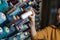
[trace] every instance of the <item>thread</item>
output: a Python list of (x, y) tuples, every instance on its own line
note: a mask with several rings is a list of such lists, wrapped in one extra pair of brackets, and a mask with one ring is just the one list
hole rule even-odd
[(0, 12), (0, 24), (2, 24), (5, 20), (6, 22), (6, 17), (4, 13)]
[(32, 12), (30, 11), (27, 12), (21, 15), (21, 18), (24, 19), (28, 18), (31, 14), (32, 16)]

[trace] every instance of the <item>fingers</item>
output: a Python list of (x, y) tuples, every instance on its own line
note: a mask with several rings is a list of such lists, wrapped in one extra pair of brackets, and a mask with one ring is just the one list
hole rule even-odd
[(31, 12), (32, 10), (32, 15), (29, 16), (29, 18), (30, 22), (34, 21), (35, 15), (35, 13), (33, 9), (30, 9)]
[(28, 11), (32, 11), (33, 14), (35, 14), (34, 10), (35, 11), (33, 8), (29, 8), (31, 9)]
[(35, 17), (35, 14), (33, 14), (29, 16), (31, 18)]
[(29, 20), (32, 21), (32, 16), (29, 16)]
[(32, 19), (34, 15), (35, 14), (33, 14), (28, 17), (31, 19)]

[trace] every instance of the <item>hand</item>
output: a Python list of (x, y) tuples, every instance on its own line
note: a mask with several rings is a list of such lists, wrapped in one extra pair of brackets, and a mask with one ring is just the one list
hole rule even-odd
[(31, 8), (31, 10), (33, 14), (29, 16), (30, 20), (31, 25), (33, 22), (35, 25), (35, 13)]

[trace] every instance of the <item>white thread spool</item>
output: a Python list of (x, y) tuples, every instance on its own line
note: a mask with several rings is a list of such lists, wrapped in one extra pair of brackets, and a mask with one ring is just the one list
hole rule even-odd
[(0, 24), (4, 22), (6, 19), (6, 17), (4, 13), (0, 12)]
[(32, 11), (29, 11), (21, 15), (21, 18), (24, 19), (28, 18), (31, 14), (32, 16)]

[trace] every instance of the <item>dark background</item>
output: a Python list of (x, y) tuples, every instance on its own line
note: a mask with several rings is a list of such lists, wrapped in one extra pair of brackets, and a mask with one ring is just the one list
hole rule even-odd
[[(59, 5), (60, 3), (59, 4), (60, 1), (60, 0), (43, 0), (42, 7), (42, 17), (41, 15), (42, 18), (41, 25), (43, 29), (44, 27), (49, 25), (56, 24), (56, 19), (57, 9), (58, 3)], [(52, 10), (53, 10), (53, 11), (52, 12)]]

